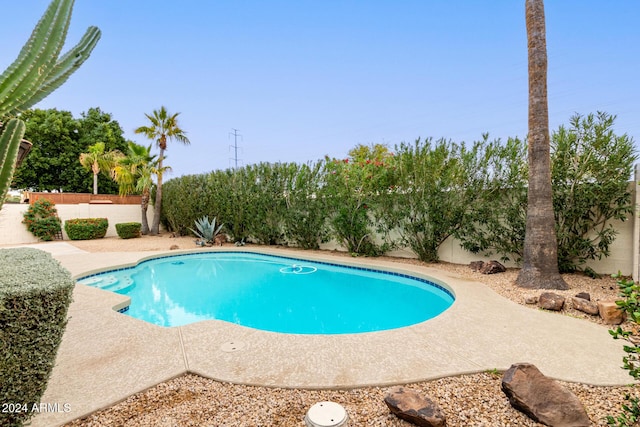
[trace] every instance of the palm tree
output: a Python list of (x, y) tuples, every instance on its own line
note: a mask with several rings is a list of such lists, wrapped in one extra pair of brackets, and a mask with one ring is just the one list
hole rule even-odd
[(157, 183), (153, 223), (149, 234), (156, 235), (159, 233), (159, 226), (161, 213), (163, 168), (164, 152), (166, 149), (168, 140), (176, 140), (186, 145), (190, 143), (185, 131), (178, 126), (177, 117), (180, 113), (170, 115), (164, 106), (161, 106), (160, 110), (154, 110), (152, 115), (144, 114), (150, 122), (150, 126), (142, 126), (134, 130), (134, 133), (143, 134), (148, 138), (155, 141), (160, 150), (158, 161)]
[(102, 142), (96, 142), (96, 143), (88, 147), (88, 152), (80, 154), (79, 160), (82, 166), (87, 170), (91, 170), (93, 174), (93, 194), (98, 194), (98, 174), (102, 172), (109, 175), (113, 170), (117, 161), (122, 155), (121, 151), (115, 150), (105, 152), (105, 144)]
[(516, 280), (516, 284), (522, 287), (541, 289), (568, 289), (568, 286), (559, 273), (557, 251), (557, 243), (552, 195), (550, 156), (550, 142), (548, 116), (547, 83), (547, 62), (544, 6), (542, 0), (525, 0), (528, 47), (529, 98), (528, 125), (528, 162), (529, 170), (527, 215), (523, 259), (523, 266)]
[[(126, 156), (120, 159), (114, 170), (114, 178), (119, 185), (119, 195), (125, 195), (136, 193), (141, 194), (141, 232), (144, 236), (150, 232), (147, 217), (147, 211), (151, 193), (154, 183), (152, 177), (158, 173), (158, 161), (155, 155), (150, 155), (151, 145), (146, 147), (129, 141)], [(170, 168), (163, 167), (164, 171)]]

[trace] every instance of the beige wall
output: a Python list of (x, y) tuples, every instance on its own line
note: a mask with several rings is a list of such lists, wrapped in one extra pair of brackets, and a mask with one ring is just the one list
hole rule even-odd
[[(635, 210), (634, 214), (629, 216), (627, 221), (616, 221), (612, 222), (618, 233), (614, 242), (610, 247), (610, 257), (590, 261), (586, 264), (599, 274), (613, 274), (619, 271), (625, 276), (633, 276), (634, 280), (640, 280), (640, 200), (638, 196), (640, 189), (640, 164), (636, 168), (636, 181), (630, 183)], [(461, 248), (459, 241), (453, 238), (448, 238), (439, 249), (439, 257), (441, 261), (459, 264), (467, 264), (473, 261), (480, 260), (487, 261), (493, 259), (499, 260), (499, 254), (488, 257), (471, 253)], [(391, 251), (388, 255), (403, 257), (416, 258), (415, 254), (408, 248)], [(321, 245), (321, 249), (346, 251), (346, 249), (338, 245), (334, 240), (326, 244)], [(517, 267), (515, 263), (506, 261), (505, 266), (510, 267)]]
[[(109, 225), (106, 236), (117, 236), (115, 228), (115, 223), (130, 222), (140, 222), (141, 218), (141, 210), (140, 205), (90, 204), (64, 205), (60, 204), (55, 206), (63, 223), (68, 219), (81, 218), (108, 218)], [(4, 204), (0, 210), (0, 245), (8, 245), (39, 242), (37, 238), (27, 230), (25, 225), (21, 223), (23, 216), (29, 205), (25, 204)], [(149, 216), (152, 217), (153, 207), (149, 208)], [(64, 239), (68, 239), (68, 237), (63, 229), (63, 235)]]
[[(601, 260), (597, 260), (591, 261), (586, 264), (599, 274), (612, 274), (619, 271), (624, 275), (632, 275), (634, 271), (633, 251), (634, 221), (630, 221), (621, 222), (617, 221), (614, 222), (619, 232), (615, 241), (610, 247), (610, 256)], [(472, 261), (488, 261), (494, 259), (500, 261), (500, 255), (484, 256), (480, 254), (474, 254), (463, 249), (457, 239), (453, 238), (448, 238), (440, 247), (438, 252), (440, 261), (457, 264), (468, 264)], [(409, 248), (404, 249), (399, 249), (389, 252), (388, 255), (393, 256), (409, 258), (418, 258)], [(345, 251), (346, 249), (337, 244), (334, 240), (328, 243), (321, 245), (321, 249), (332, 250)], [(517, 264), (513, 262), (501, 262), (508, 267), (517, 267)]]

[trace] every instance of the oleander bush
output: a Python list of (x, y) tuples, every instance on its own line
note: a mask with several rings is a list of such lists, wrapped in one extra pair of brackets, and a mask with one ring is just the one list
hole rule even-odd
[(326, 243), (329, 239), (329, 230), (326, 219), (327, 213), (327, 198), (325, 193), (323, 168), (325, 164), (321, 161), (303, 164), (289, 164), (289, 174), (285, 184), (284, 197), (286, 208), (282, 224), (286, 241), (290, 244), (306, 249), (319, 249), (321, 243)]
[(106, 235), (108, 224), (107, 218), (78, 218), (76, 219), (72, 219), (65, 221), (64, 228), (70, 240), (88, 240), (102, 238)]
[(123, 239), (136, 238), (141, 236), (141, 223), (137, 222), (129, 222), (125, 223), (119, 223), (115, 224), (116, 231), (119, 237)]
[(30, 206), (24, 215), (22, 222), (26, 225), (28, 230), (38, 238), (45, 241), (53, 240), (57, 233), (61, 233), (61, 221), (57, 215), (57, 210), (54, 203), (47, 199), (39, 199)]
[(180, 235), (186, 235), (190, 234), (189, 228), (192, 227), (195, 221), (203, 216), (212, 212), (214, 216), (221, 217), (220, 212), (216, 209), (211, 208), (218, 204), (214, 201), (216, 193), (211, 191), (216, 184), (215, 173), (210, 174), (186, 175), (169, 180), (163, 184), (163, 196), (162, 211), (163, 221), (168, 229)]
[[(629, 278), (622, 277), (620, 273), (612, 277), (619, 279), (617, 282), (620, 292), (620, 296), (624, 298), (615, 302), (626, 315), (628, 322), (614, 330), (608, 330), (614, 339), (622, 339), (627, 343), (622, 346), (627, 356), (623, 356), (623, 369), (627, 370), (629, 374), (636, 382), (640, 377), (640, 335), (638, 327), (640, 323), (640, 284)], [(626, 394), (625, 399), (626, 403), (622, 404), (622, 412), (618, 417), (607, 416), (607, 424), (610, 426), (623, 427), (629, 427), (636, 426), (640, 418), (640, 399)], [(632, 325), (630, 328), (625, 325)]]
[(489, 164), (499, 146), (499, 141), (490, 142), (485, 134), (483, 139), (470, 145), (460, 144), (444, 139), (434, 141), (430, 139), (423, 140), (419, 139), (413, 144), (401, 144), (396, 147), (394, 179), (391, 186), (380, 199), (378, 213), (381, 222), (388, 231), (398, 233), (401, 246), (410, 247), (420, 260), (427, 262), (438, 262), (438, 249), (450, 237), (468, 233), (475, 225), (475, 209), (491, 204), (492, 192), (489, 187), (493, 177), (490, 172)]
[(321, 188), (324, 179), (322, 161), (314, 164), (276, 163), (261, 163), (233, 170), (215, 171), (208, 174), (182, 176), (168, 181), (163, 185), (163, 220), (168, 229), (182, 235), (188, 235), (195, 222), (205, 216), (216, 217), (218, 221), (225, 224), (225, 231), (235, 241), (252, 240), (264, 244), (291, 244), (306, 248), (318, 248), (320, 243), (326, 241), (328, 236), (326, 221), (326, 199), (321, 196)]
[(332, 237), (354, 255), (379, 256), (389, 250), (391, 245), (389, 242), (379, 242), (376, 237), (382, 230), (377, 219), (381, 217), (375, 213), (380, 211), (380, 203), (394, 183), (394, 158), (386, 149), (377, 151), (366, 146), (359, 146), (350, 151), (350, 157), (343, 159), (337, 159), (325, 158), (325, 179), (326, 185), (324, 189), (327, 205), (327, 215), (330, 232)]
[(21, 404), (21, 411), (0, 412), (0, 426), (21, 426), (32, 414), (33, 405), (38, 405), (51, 373), (59, 346), (67, 323), (67, 312), (71, 302), (74, 283), (69, 272), (64, 268), (46, 252), (30, 248), (17, 248), (13, 249), (0, 249), (0, 378), (0, 402)]
[[(198, 175), (184, 176), (167, 181), (164, 186), (163, 212), (165, 224), (171, 230), (185, 236), (198, 218), (209, 215), (224, 223), (226, 231), (236, 242), (246, 240), (266, 244), (283, 244), (315, 249), (330, 238), (354, 255), (376, 256), (397, 247), (409, 248), (423, 261), (437, 261), (439, 248), (450, 237), (456, 238), (467, 251), (488, 255), (499, 254), (505, 260), (520, 261), (523, 253), (527, 206), (528, 169), (526, 141), (515, 138), (490, 141), (487, 134), (471, 145), (447, 140), (418, 139), (415, 143), (402, 143), (395, 146), (395, 154), (382, 144), (358, 145), (343, 159), (329, 158), (310, 164), (264, 163)], [(561, 127), (552, 134), (552, 179), (559, 266), (562, 273), (583, 269), (586, 262), (608, 256), (610, 246), (617, 237), (613, 221), (626, 221), (633, 208), (628, 182), (637, 155), (631, 137), (613, 133), (614, 116), (599, 112), (595, 115), (572, 117), (568, 127)]]
[[(637, 155), (633, 141), (627, 134), (617, 135), (614, 131), (615, 116), (600, 112), (586, 116), (576, 115), (571, 118), (569, 127), (560, 126), (551, 136), (551, 156), (553, 201), (558, 245), (558, 263), (560, 272), (572, 272), (583, 269), (587, 260), (598, 260), (609, 255), (609, 247), (615, 241), (616, 231), (612, 221), (626, 221), (634, 210), (628, 183)], [(494, 193), (491, 203), (482, 206), (475, 219), (482, 227), (476, 227), (461, 236), (463, 247), (473, 252), (499, 253), (504, 261), (511, 259), (520, 262), (523, 252), (527, 205), (527, 195), (526, 142), (515, 139), (510, 141), (498, 162), (492, 162), (493, 173), (499, 178), (496, 182), (502, 190)]]

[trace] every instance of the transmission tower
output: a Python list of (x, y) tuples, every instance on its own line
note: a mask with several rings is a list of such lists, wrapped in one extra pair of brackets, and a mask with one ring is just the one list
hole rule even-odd
[(229, 132), (229, 138), (232, 134), (234, 138), (234, 144), (229, 146), (229, 148), (233, 148), (234, 152), (234, 157), (233, 157), (229, 159), (234, 161), (234, 167), (237, 171), (238, 165), (238, 160), (242, 161), (242, 159), (238, 159), (238, 147), (239, 149), (237, 142), (238, 137), (243, 138), (242, 135), (238, 134), (238, 129), (232, 128), (233, 132)]

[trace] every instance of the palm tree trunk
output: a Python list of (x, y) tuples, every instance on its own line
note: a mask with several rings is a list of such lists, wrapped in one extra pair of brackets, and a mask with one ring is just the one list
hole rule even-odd
[(151, 235), (159, 235), (159, 228), (161, 212), (162, 194), (162, 171), (164, 155), (164, 149), (160, 148), (159, 158), (158, 163), (158, 168), (159, 172), (157, 175), (157, 184), (155, 201), (154, 208), (154, 216), (152, 226), (150, 232)]
[(516, 284), (522, 287), (541, 289), (569, 289), (558, 270), (557, 243), (552, 195), (550, 156), (550, 142), (548, 118), (547, 79), (547, 62), (544, 7), (542, 0), (526, 0), (526, 24), (528, 40), (529, 103), (528, 122), (529, 129), (528, 138), (528, 163), (529, 167), (527, 216), (523, 258), (523, 266), (516, 280)]
[(141, 235), (145, 235), (149, 234), (149, 227), (147, 215), (147, 211), (149, 202), (150, 195), (148, 191), (144, 191), (142, 195), (141, 200)]
[(98, 174), (94, 172), (93, 177), (93, 194), (96, 195), (98, 194)]

